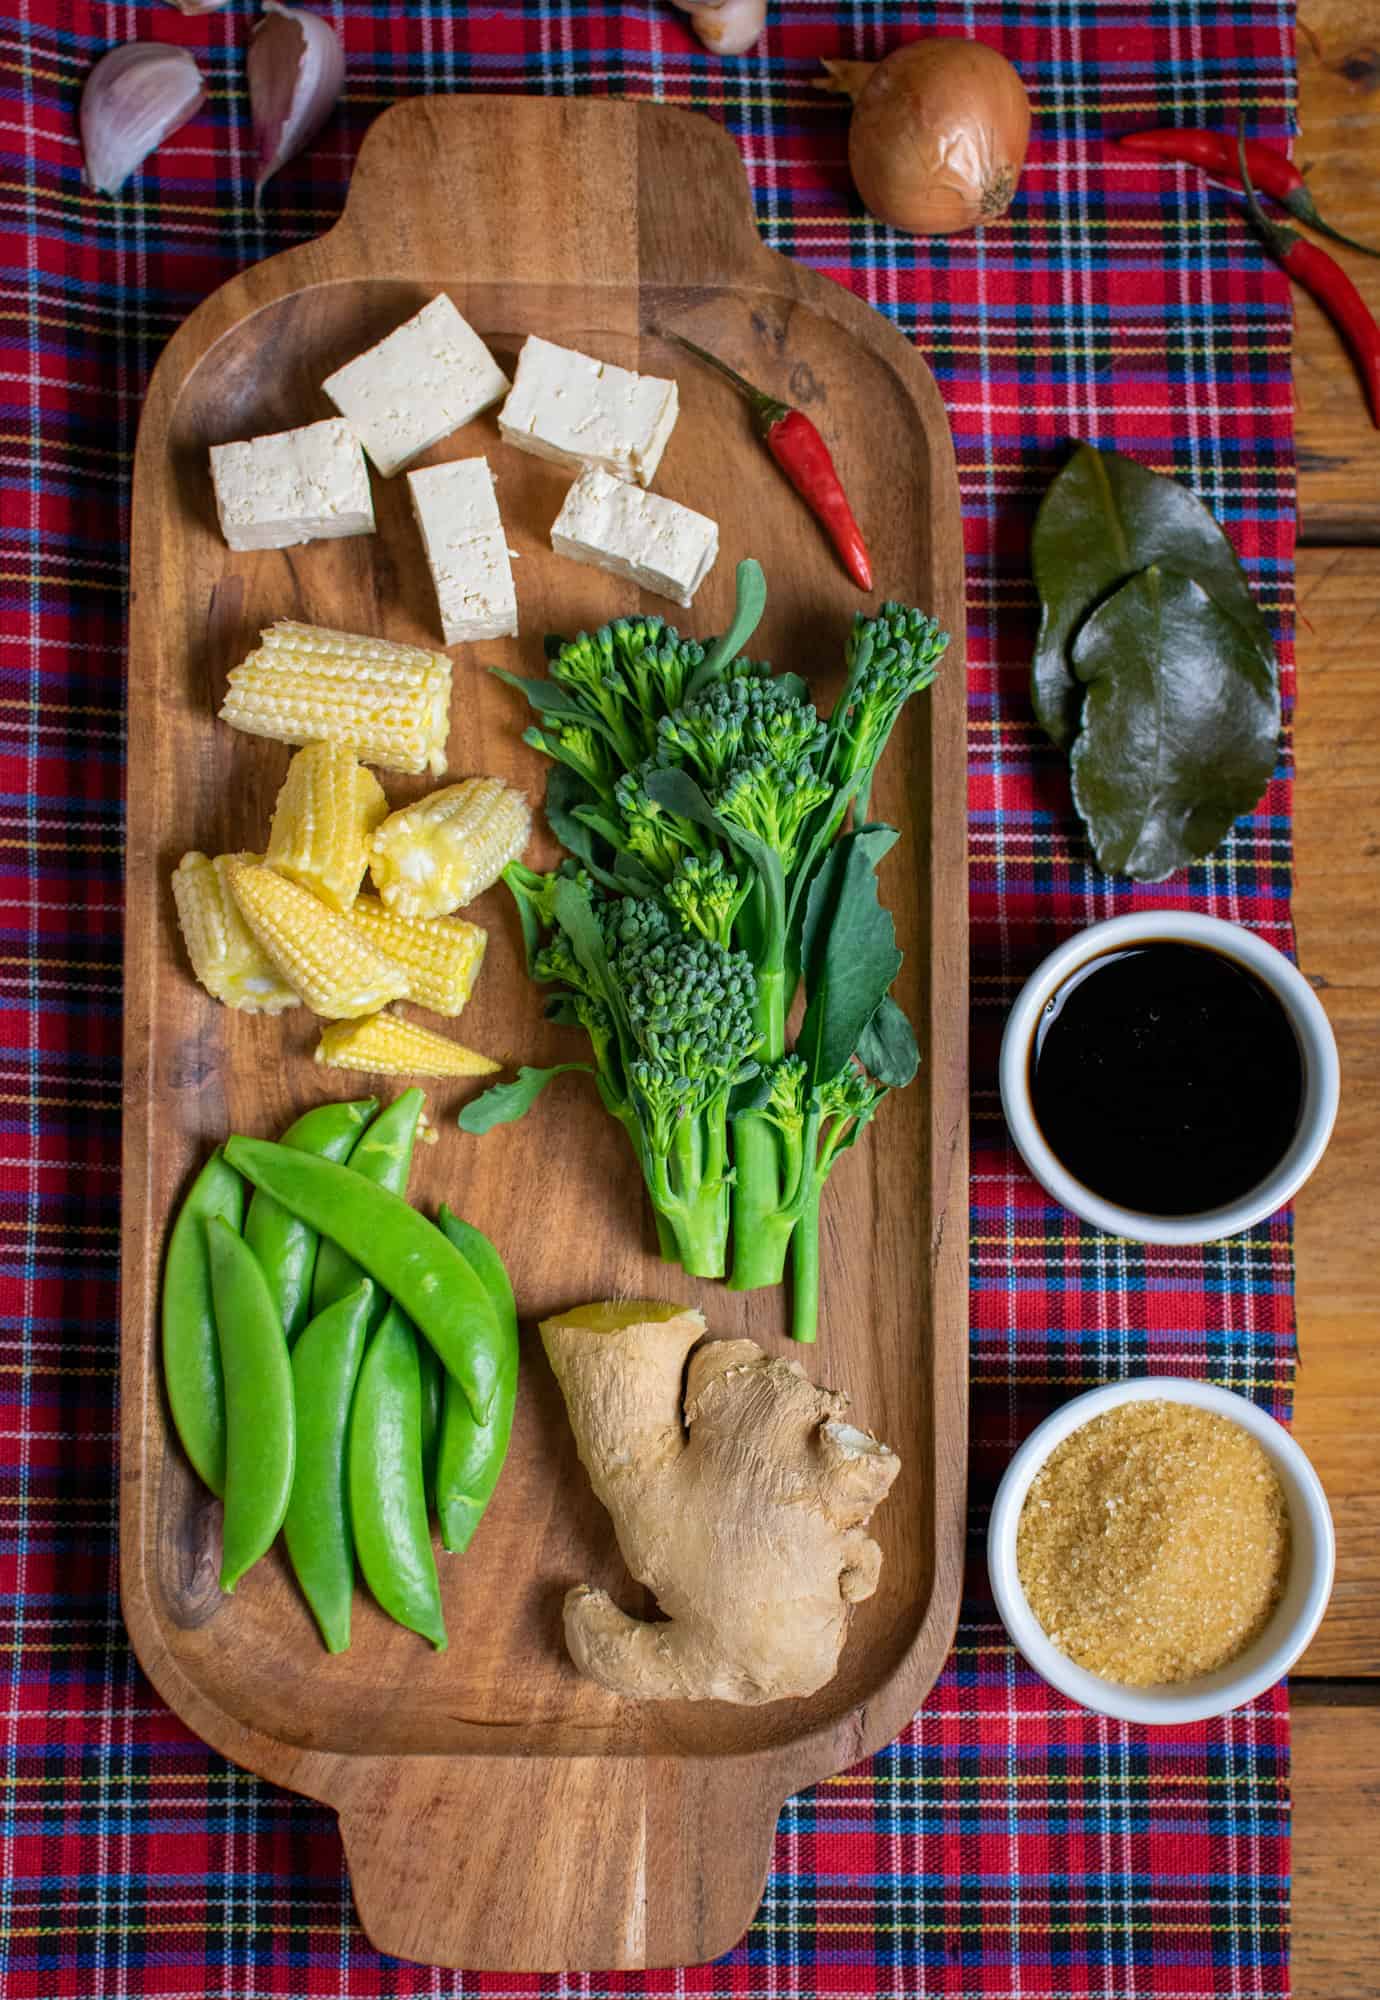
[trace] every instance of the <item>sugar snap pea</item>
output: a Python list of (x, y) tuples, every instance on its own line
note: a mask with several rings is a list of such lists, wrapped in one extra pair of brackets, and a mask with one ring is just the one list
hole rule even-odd
[[(244, 1239), (257, 1256), (277, 1305), (289, 1346), (295, 1342), (310, 1316), (313, 1274), (320, 1240), (317, 1233), (293, 1217), (263, 1191), (255, 1191), (244, 1222)], [(377, 1098), (320, 1105), (302, 1115), (281, 1134), (282, 1145), (337, 1161), (345, 1161), (377, 1107)]]
[(435, 1349), (444, 1366), (457, 1379), (478, 1422), (489, 1420), (509, 1350), (486, 1292), (464, 1257), (437, 1228), (400, 1198), (345, 1167), (270, 1143), (234, 1136), (226, 1146), (227, 1161), (258, 1187), (266, 1188), (289, 1211), (340, 1245), (397, 1303)]
[(447, 1644), (434, 1551), (431, 1544), (422, 1468), (420, 1377), (415, 1340), (397, 1305), (391, 1306), (369, 1342), (359, 1373), (349, 1425), (348, 1488), (356, 1550), (368, 1588), (389, 1616), (444, 1650)]
[(354, 1546), (347, 1495), (346, 1456), (350, 1410), (367, 1338), (368, 1318), (377, 1293), (366, 1278), (352, 1291), (311, 1319), (293, 1350), (291, 1363), (296, 1435), (296, 1465), (283, 1531), (290, 1560), (330, 1653), (349, 1648), (354, 1571)]
[(419, 1366), (421, 1402), (422, 1447), (425, 1488), (430, 1501), (435, 1492), (435, 1477), (442, 1411), (444, 1372), (434, 1351), (415, 1329), (411, 1329), (416, 1347)]
[[(351, 1171), (401, 1197), (407, 1189), (418, 1121), (426, 1099), (420, 1088), (406, 1090), (375, 1118), (357, 1140), (347, 1159)], [(321, 1245), (313, 1281), (311, 1310), (314, 1314), (355, 1288), (365, 1274), (351, 1256), (328, 1237)], [(378, 1295), (373, 1306), (373, 1325), (377, 1325), (386, 1309), (386, 1299)]]
[(292, 1488), (295, 1457), (295, 1428), (290, 1357), (274, 1301), (255, 1255), (222, 1216), (214, 1216), (205, 1224), (224, 1383), (226, 1426), (226, 1457), (221, 1588), (228, 1592), (271, 1545), (283, 1521)]
[(200, 1171), (182, 1205), (169, 1237), (162, 1292), (162, 1347), (165, 1381), (173, 1422), (187, 1456), (198, 1475), (218, 1498), (224, 1494), (226, 1445), (225, 1402), (222, 1370), (216, 1326), (206, 1225), (211, 1217), (221, 1217), (233, 1232), (240, 1231), (247, 1191), (243, 1179), (228, 1166), (219, 1147)]
[(443, 1205), (438, 1216), (442, 1230), (463, 1256), (488, 1294), (501, 1331), (505, 1360), (488, 1422), (477, 1423), (459, 1383), (446, 1376), (435, 1477), (436, 1506), (445, 1548), (454, 1553), (465, 1551), (496, 1487), (508, 1447), (516, 1402), (519, 1356), (516, 1308), (511, 1285), (499, 1254), (487, 1237)]

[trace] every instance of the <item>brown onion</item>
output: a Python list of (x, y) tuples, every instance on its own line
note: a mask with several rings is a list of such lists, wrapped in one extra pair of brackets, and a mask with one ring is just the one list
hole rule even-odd
[(1002, 215), (1012, 199), (1025, 156), (1031, 120), (1029, 100), (1019, 74), (1004, 56), (984, 42), (936, 37), (904, 45), (877, 64), (826, 61), (831, 80), (820, 87), (846, 93), (855, 100), (849, 135), (850, 166), (856, 189), (869, 212), (894, 227), (918, 234), (950, 234)]

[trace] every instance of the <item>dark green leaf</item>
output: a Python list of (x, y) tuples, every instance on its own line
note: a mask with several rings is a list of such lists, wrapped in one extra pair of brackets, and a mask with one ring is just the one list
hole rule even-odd
[(525, 678), (499, 668), (489, 668), (491, 674), (524, 694), (531, 706), (538, 714), (572, 722), (590, 728), (609, 741), (613, 741), (612, 733), (607, 724), (597, 713), (583, 706), (578, 699), (558, 683), (542, 678)]
[(1274, 770), (1279, 730), (1279, 701), (1275, 680), (1242, 628), (1198, 582), (1153, 565), (1126, 583), (1088, 618), (1074, 646), (1074, 667), (1087, 689), (1071, 761), (1073, 796), (1102, 868), (1143, 881), (1158, 881), (1214, 849), (1237, 817), (1253, 809)]
[(829, 855), (810, 891), (802, 934), (803, 968), (808, 1004), (795, 1052), (806, 1060), (808, 1084), (814, 1089), (836, 1076), (848, 1062), (901, 967), (902, 955), (896, 945), (893, 919), (878, 901), (876, 867), (899, 836), (893, 828), (874, 824), (843, 836)]
[(460, 1129), (472, 1135), (481, 1135), (498, 1126), (512, 1122), (523, 1116), (550, 1082), (561, 1074), (577, 1071), (594, 1075), (590, 1064), (567, 1063), (544, 1069), (523, 1066), (515, 1079), (492, 1087), (463, 1107), (457, 1121)]
[(1082, 443), (1050, 486), (1037, 516), (1032, 539), (1032, 566), (1043, 609), (1032, 669), (1032, 698), (1037, 720), (1056, 744), (1067, 750), (1077, 730), (1082, 691), (1071, 665), (1071, 647), (1088, 612), (1151, 563), (1195, 577), (1273, 680), (1276, 674), (1269, 628), (1254, 599), (1237, 556), (1211, 513), (1188, 489), (1129, 458)]
[(708, 647), (704, 658), (693, 674), (684, 692), (684, 698), (687, 702), (721, 676), (727, 667), (738, 657), (760, 621), (766, 603), (766, 584), (761, 566), (751, 557), (738, 563), (736, 575), (736, 606), (733, 620), (725, 633)]
[(602, 886), (613, 889), (616, 885), (600, 853), (593, 831), (576, 817), (577, 808), (584, 807), (598, 808), (598, 796), (578, 775), (563, 765), (557, 764), (548, 772), (544, 808), (547, 820), (552, 832)]
[(889, 1088), (902, 1088), (913, 1079), (919, 1067), (919, 1051), (913, 1027), (905, 1013), (891, 996), (886, 995), (859, 1039), (855, 1053), (867, 1073)]
[(583, 1025), (573, 996), (569, 992), (561, 991), (551, 996), (544, 1005), (543, 1016), (548, 1022), (565, 1027), (577, 1028)]

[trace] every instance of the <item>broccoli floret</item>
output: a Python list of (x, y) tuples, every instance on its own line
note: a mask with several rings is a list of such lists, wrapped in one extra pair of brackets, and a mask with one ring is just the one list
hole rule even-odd
[(917, 610), (889, 601), (875, 618), (856, 615), (846, 650), (847, 679), (844, 694), (828, 725), (837, 745), (836, 783), (843, 787), (860, 772), (866, 786), (906, 699), (931, 684), (950, 636), (931, 618)]
[(622, 822), (627, 850), (661, 879), (668, 879), (682, 859), (689, 854), (705, 854), (708, 845), (699, 828), (658, 804), (647, 791), (644, 779), (653, 766), (646, 762), (620, 778), (613, 793)]
[(802, 760), (793, 771), (784, 769), (763, 752), (735, 766), (714, 804), (722, 818), (761, 839), (779, 855), (784, 871), (789, 872), (794, 863), (801, 832), (812, 811), (832, 797), (834, 788), (819, 776), (808, 760)]
[(824, 747), (827, 733), (813, 706), (779, 680), (736, 673), (732, 679), (717, 683), (660, 723), (657, 746), (664, 762), (685, 764), (710, 791), (719, 787), (739, 758), (764, 753), (786, 768)]
[(705, 859), (690, 854), (681, 860), (664, 891), (665, 901), (678, 918), (684, 930), (696, 932), (713, 943), (726, 947), (730, 944), (733, 924), (749, 887), (728, 867), (721, 853), (715, 851)]
[(801, 1057), (791, 1054), (778, 1061), (769, 1072), (770, 1092), (761, 1113), (786, 1137), (796, 1138), (803, 1128), (807, 1066)]
[(560, 721), (547, 728), (532, 724), (522, 733), (524, 742), (570, 768), (599, 794), (606, 795), (611, 791), (616, 769), (611, 751), (603, 735), (591, 725)]
[(625, 768), (637, 765), (655, 749), (658, 720), (681, 702), (691, 677), (704, 659), (704, 648), (698, 642), (682, 639), (677, 630), (657, 617), (641, 619), (622, 619), (560, 644), (548, 660), (550, 677), (606, 724), (613, 736), (619, 759)]

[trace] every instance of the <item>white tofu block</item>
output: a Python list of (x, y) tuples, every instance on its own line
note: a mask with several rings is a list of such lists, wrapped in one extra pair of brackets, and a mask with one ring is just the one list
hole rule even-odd
[(679, 413), (676, 381), (636, 374), (530, 335), (521, 350), (511, 393), (499, 414), (499, 430), (506, 441), (532, 454), (578, 469), (595, 464), (621, 479), (649, 486)]
[(644, 492), (598, 467), (590, 467), (572, 485), (551, 531), (554, 551), (634, 581), (646, 589), (688, 606), (718, 554), (718, 529), (715, 521), (662, 496)]
[(476, 457), (426, 468), (407, 474), (411, 503), (423, 541), (440, 611), (445, 645), (518, 634), (517, 607), (508, 550), (497, 503), (493, 478), (485, 457)]
[(318, 539), (332, 539), (373, 532), (375, 525), (367, 467), (357, 439), (348, 423), (334, 418), (293, 430), (210, 447), (210, 463), (221, 530), (230, 549), (238, 551), (286, 547)]
[(444, 292), (381, 341), (332, 374), (323, 384), (324, 392), (352, 425), (374, 465), (385, 476), (393, 476), (431, 446), (501, 400), (510, 384), (483, 342)]

